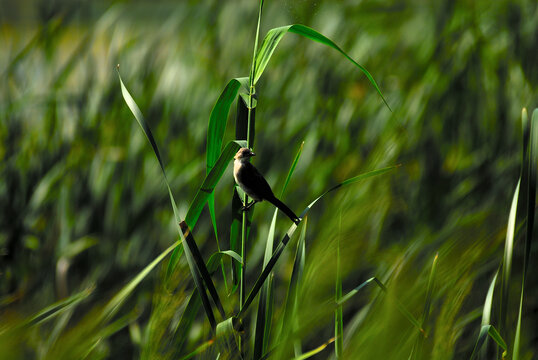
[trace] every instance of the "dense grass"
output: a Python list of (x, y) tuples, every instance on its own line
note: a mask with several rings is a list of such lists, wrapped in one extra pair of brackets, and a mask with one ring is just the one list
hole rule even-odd
[[(232, 252), (210, 255), (231, 249), (240, 255), (241, 248), (229, 243), (233, 216), (231, 171), (229, 166), (214, 189), (214, 217), (205, 207), (193, 223), (193, 199), (221, 151), (208, 150), (211, 110), (230, 79), (250, 75), (258, 6), (255, 1), (208, 2), (86, 4), (44, 3), (30, 14), (13, 4), (1, 3), (0, 66), (0, 189), (1, 307), (0, 350), (10, 358), (138, 357), (151, 358), (180, 358), (194, 351), (200, 357), (214, 358), (220, 348), (239, 346), (248, 358), (271, 351), (273, 358), (288, 358), (316, 350), (319, 358), (470, 358), (478, 341), (488, 339), (475, 354), (490, 359), (503, 355), (492, 338), (503, 339), (512, 357), (517, 340), (520, 344), (519, 358), (530, 359), (538, 353), (536, 276), (529, 270), (522, 286), (523, 269), (532, 269), (536, 256), (525, 215), (534, 197), (528, 187), (529, 146), (521, 129), (521, 107), (529, 107), (528, 125), (537, 99), (538, 7), (533, 1), (455, 2), (446, 0), (427, 5), (411, 1), (389, 4), (382, 2), (266, 2), (261, 22), (259, 48), (269, 29), (299, 22), (319, 31), (372, 73), (392, 111), (388, 110), (369, 78), (337, 51), (291, 33), (283, 38), (256, 85), (255, 132), (250, 139), (258, 156), (254, 160), (276, 191), (297, 213), (330, 187), (358, 174), (396, 164), (403, 165), (387, 173), (333, 191), (314, 205), (286, 247), (260, 291), (268, 295), (263, 306), (254, 301), (241, 315), (243, 330), (238, 333), (225, 322), (215, 331), (242, 337), (236, 346), (227, 336), (214, 337), (206, 311), (194, 293), (195, 258), (189, 267), (186, 255), (170, 258), (178, 243), (178, 220), (186, 219), (223, 305), (224, 318), (209, 299), (217, 323), (240, 312), (241, 300), (230, 268)], [(265, 202), (256, 206), (245, 247), (245, 301), (272, 250), (268, 238), (278, 243), (291, 224), (283, 215), (271, 220), (274, 209)], [(114, 67), (118, 62), (124, 82), (151, 128), (178, 211), (174, 217), (160, 165), (125, 102)], [(222, 129), (223, 145), (238, 138), (234, 121), (249, 115), (232, 101), (228, 126)], [(254, 319), (267, 314), (263, 333)], [(519, 175), (522, 179), (518, 195), (514, 195)], [(522, 287), (526, 294), (518, 312)], [(513, 252), (505, 246), (513, 240)]]

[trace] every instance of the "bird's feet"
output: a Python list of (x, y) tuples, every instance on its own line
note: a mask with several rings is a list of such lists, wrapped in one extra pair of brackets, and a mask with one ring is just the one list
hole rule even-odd
[(247, 211), (257, 202), (254, 200), (252, 201), (246, 205), (245, 205), (240, 209), (244, 212), (245, 211)]

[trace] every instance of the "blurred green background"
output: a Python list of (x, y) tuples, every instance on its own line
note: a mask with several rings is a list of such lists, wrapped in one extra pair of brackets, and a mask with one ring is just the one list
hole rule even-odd
[[(430, 266), (439, 251), (439, 269), (432, 307), (431, 334), (425, 345), (433, 359), (458, 359), (470, 356), (480, 328), (481, 311), (490, 281), (501, 261), (510, 203), (519, 173), (522, 143), (520, 109), (538, 107), (538, 3), (532, 0), (508, 1), (401, 0), (397, 1), (266, 1), (264, 9), (261, 34), (274, 27), (301, 22), (328, 36), (373, 74), (393, 111), (388, 110), (362, 73), (335, 51), (290, 33), (282, 40), (257, 87), (258, 99), (254, 162), (278, 194), (296, 152), (304, 140), (303, 154), (283, 200), (297, 213), (329, 186), (365, 171), (395, 164), (403, 165), (389, 174), (351, 186), (326, 199), (308, 215), (307, 256), (301, 320), (311, 326), (304, 334), (305, 348), (312, 348), (328, 340), (334, 332), (330, 310), (322, 306), (334, 296), (336, 238), (341, 240), (345, 293), (373, 275), (387, 281), (391, 290), (418, 317), (422, 310)], [(209, 113), (229, 79), (249, 75), (258, 6), (257, 1), (15, 1), (1, 0), (0, 13), (0, 317), (23, 318), (64, 297), (95, 284), (95, 292), (74, 313), (73, 324), (95, 306), (107, 300), (178, 237), (168, 196), (156, 158), (121, 96), (115, 65), (119, 63), (123, 79), (148, 121), (157, 140), (182, 217), (205, 175), (205, 144)], [(375, 290), (368, 290), (344, 307), (345, 354), (350, 358), (405, 358), (410, 353), (409, 337), (415, 330), (390, 302), (373, 301)], [(123, 358), (136, 357), (146, 346), (133, 329), (146, 327), (160, 275), (155, 270), (123, 307), (139, 312), (136, 320), (101, 343), (95, 354)], [(273, 208), (264, 202), (256, 207), (248, 249), (249, 282), (258, 276)], [(538, 353), (538, 296), (535, 272), (531, 271), (525, 305), (523, 344), (525, 358), (530, 359)], [(220, 246), (228, 249), (232, 183), (231, 166), (215, 190)], [(276, 266), (276, 308), (281, 307), (292, 267), (294, 241)], [(204, 210), (194, 234), (206, 258), (217, 249), (208, 212)], [(25, 337), (22, 356), (33, 358), (48, 335), (45, 328)], [(506, 341), (511, 342), (517, 313), (517, 296), (513, 296)], [(234, 105), (224, 141), (234, 139)], [(519, 275), (522, 244), (516, 245), (515, 277)], [(276, 228), (279, 235), (287, 228), (288, 220), (281, 216)], [(190, 292), (189, 273), (185, 272), (184, 287)], [(537, 257), (535, 245), (531, 254), (531, 269)], [(317, 358), (330, 357), (330, 349)]]

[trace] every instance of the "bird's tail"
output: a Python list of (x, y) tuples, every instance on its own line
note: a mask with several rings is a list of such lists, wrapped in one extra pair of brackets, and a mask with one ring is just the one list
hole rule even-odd
[(298, 224), (300, 220), (295, 214), (292, 210), (276, 197), (272, 197), (272, 198), (266, 200), (271, 203), (284, 213), (296, 224)]

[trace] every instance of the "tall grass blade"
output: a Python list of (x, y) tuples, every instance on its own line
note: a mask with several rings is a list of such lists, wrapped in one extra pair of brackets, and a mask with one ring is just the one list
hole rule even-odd
[(38, 312), (29, 318), (25, 322), (24, 320), (23, 326), (32, 326), (41, 324), (50, 320), (73, 308), (90, 295), (93, 291), (95, 287), (92, 286), (83, 290), (82, 291), (48, 306)]
[[(272, 322), (272, 313), (273, 303), (272, 305), (273, 292), (272, 281), (264, 283), (262, 290), (261, 290), (256, 319), (255, 341), (254, 350), (254, 358), (257, 359), (267, 352), (270, 333)], [(266, 266), (270, 259), (274, 249), (274, 238), (278, 209), (275, 209), (268, 233), (264, 257), (263, 266)], [(279, 197), (282, 198), (301, 155), (304, 145), (304, 141), (303, 141), (293, 161), (287, 176), (282, 190)]]
[[(138, 106), (130, 94), (123, 82), (119, 70), (119, 64), (116, 69), (120, 83), (122, 95), (125, 101), (144, 133), (150, 144), (159, 163), (168, 192), (174, 213), (176, 226), (179, 234), (181, 235), (181, 231), (179, 228), (179, 224), (181, 221), (175, 200), (165, 173), (165, 169), (156, 143), (148, 124)], [(178, 247), (178, 249), (174, 251), (174, 256), (171, 258), (178, 259), (181, 255), (182, 247)]]
[(220, 155), (224, 134), (226, 127), (229, 112), (231, 105), (236, 98), (240, 88), (243, 87), (243, 92), (248, 92), (248, 77), (243, 77), (230, 80), (216, 102), (211, 112), (210, 117), (207, 134), (206, 157), (206, 173), (208, 174), (216, 163)]
[(516, 219), (518, 204), (521, 180), (520, 178), (515, 189), (511, 205), (508, 221), (502, 269), (501, 287), (500, 320), (500, 331), (504, 331), (506, 324), (507, 308), (509, 296), (509, 290), (512, 265), (514, 244)]
[[(241, 141), (232, 141), (227, 144), (216, 163), (204, 180), (188, 210), (185, 220), (185, 222), (191, 230), (196, 223), (208, 199), (224, 173), (229, 163), (239, 148), (245, 145), (245, 142)], [(200, 253), (195, 243), (192, 242), (191, 252), (196, 258), (196, 263), (200, 265), (199, 271), (202, 273), (207, 273), (207, 269), (203, 269), (204, 263)], [(174, 253), (170, 260), (166, 274), (170, 275), (179, 260), (179, 256)], [(207, 286), (211, 286), (209, 283)]]
[[(470, 360), (472, 360), (476, 358), (478, 354), (485, 342), (488, 335), (506, 352), (507, 348), (506, 342), (504, 340), (495, 328), (491, 325), (484, 325), (481, 329), (478, 339), (472, 354), (471, 355)], [(504, 359), (504, 354), (503, 357)]]
[[(187, 245), (189, 249), (193, 254), (193, 258), (195, 262), (201, 278), (197, 281), (203, 281), (204, 285), (207, 287), (212, 298), (219, 311), (222, 318), (225, 318), (225, 313), (217, 291), (212, 281), (211, 276), (203, 260), (202, 256), (197, 247), (193, 236), (191, 231), (186, 222), (183, 222), (179, 225), (182, 231)], [(204, 294), (201, 293), (202, 298), (202, 302), (204, 302)], [(192, 276), (195, 276), (194, 272)]]
[[(493, 296), (496, 283), (500, 270), (499, 268), (495, 274), (490, 284), (486, 297), (483, 308), (482, 313), (481, 327), (491, 324), (491, 318), (493, 303)], [(487, 347), (487, 338), (484, 345), (483, 344), (482, 358), (485, 358)]]
[(254, 84), (256, 84), (266, 67), (272, 55), (282, 38), (289, 32), (297, 34), (330, 47), (336, 50), (350, 61), (362, 71), (381, 97), (386, 106), (391, 109), (381, 91), (375, 80), (366, 68), (358, 63), (353, 59), (331, 40), (315, 30), (304, 25), (298, 24), (274, 28), (269, 30), (263, 41), (259, 51), (256, 56), (256, 68), (254, 72)]
[(100, 316), (101, 322), (110, 318), (116, 313), (120, 306), (136, 287), (153, 269), (157, 264), (161, 261), (171, 252), (182, 243), (178, 240), (164, 251), (149, 264), (139, 273), (110, 300), (105, 307)]
[[(337, 305), (335, 312), (335, 353), (336, 359), (341, 359), (343, 351), (343, 309), (342, 305)], [(335, 302), (338, 302), (342, 296), (342, 280), (340, 258), (340, 242), (342, 219), (342, 213), (340, 210), (339, 219), (339, 233), (337, 237), (336, 260), (336, 267)]]
[[(302, 278), (305, 262), (305, 255), (306, 251), (305, 246), (305, 241), (308, 218), (306, 215), (303, 220), (303, 225), (297, 246), (297, 248), (288, 291), (284, 312), (284, 321), (291, 321), (287, 330), (291, 333), (295, 332), (297, 325), (297, 316), (296, 316), (298, 301), (299, 288)], [(294, 340), (294, 346), (295, 356), (299, 356), (302, 352), (300, 340)]]
[[(241, 236), (242, 208), (243, 204), (239, 195), (237, 186), (234, 186), (232, 198), (232, 222), (230, 228), (230, 249), (238, 253), (242, 252), (241, 251)], [(232, 260), (232, 278), (233, 288), (231, 292), (235, 292), (238, 287), (241, 274), (241, 265), (237, 262)], [(253, 211), (249, 211), (249, 215), (253, 216), (252, 215)]]
[(490, 286), (488, 290), (483, 308), (481, 326), (487, 325), (491, 323), (491, 315), (492, 311), (493, 299), (494, 290), (498, 275), (499, 275), (499, 271), (497, 271), (490, 284)]
[[(190, 206), (184, 223), (180, 218), (175, 200), (165, 173), (164, 165), (161, 158), (157, 145), (150, 129), (138, 106), (130, 94), (122, 81), (118, 66), (116, 69), (120, 81), (122, 94), (124, 99), (143, 131), (151, 145), (160, 165), (164, 180), (167, 186), (175, 217), (177, 229), (183, 241), (186, 242), (183, 229), (180, 229), (180, 224), (186, 224), (188, 228), (193, 228), (209, 196), (220, 179), (233, 155), (242, 146), (235, 142), (230, 142), (226, 147), (214, 167), (207, 176)], [(183, 247), (191, 273), (202, 298), (202, 302), (204, 306), (208, 319), (214, 330), (216, 326), (216, 322), (210, 305), (205, 292), (204, 282), (208, 287), (221, 314), (225, 318), (223, 309), (210, 277), (206, 276), (208, 272), (198, 249), (194, 241), (190, 241), (186, 243), (190, 248), (186, 249)], [(176, 263), (179, 258), (179, 249), (173, 258)], [(168, 268), (173, 269), (175, 264)]]
[[(225, 130), (231, 105), (236, 98), (240, 88), (243, 87), (244, 92), (248, 92), (248, 77), (238, 78), (230, 80), (216, 102), (211, 112), (209, 122), (207, 134), (206, 157), (206, 174), (209, 174), (214, 165), (215, 165), (220, 154)], [(209, 196), (208, 205), (211, 219), (218, 244), (218, 237), (215, 213), (214, 193)]]
[(205, 342), (190, 353), (179, 359), (182, 360), (187, 360), (192, 358), (200, 354), (206, 350), (211, 346), (214, 344), (215, 340), (212, 339)]
[[(238, 253), (242, 253), (243, 247), (242, 239), (244, 231), (246, 238), (248, 238), (252, 218), (255, 206), (252, 207), (251, 210), (246, 212), (242, 211), (244, 195), (244, 193), (239, 194), (240, 188), (235, 185), (232, 197), (232, 223), (230, 229), (230, 249)], [(246, 141), (247, 146), (252, 147), (255, 135), (255, 109), (248, 109), (249, 100), (240, 96), (237, 100), (237, 108), (235, 128), (235, 137), (239, 140)], [(238, 287), (243, 274), (243, 266), (232, 260), (232, 269), (233, 293)], [(243, 219), (244, 215), (246, 220), (244, 224)]]
[(534, 218), (536, 194), (536, 175), (538, 163), (538, 108), (533, 111), (531, 121), (531, 125), (529, 144), (528, 180), (527, 207), (527, 224), (525, 240), (524, 258), (522, 279), (518, 318), (512, 358), (516, 360), (520, 359), (520, 351), (521, 333), (523, 306), (525, 286), (530, 256), (533, 234)]
[[(297, 224), (293, 223), (277, 247), (268, 263), (264, 268), (261, 274), (256, 281), (245, 302), (236, 317), (241, 318), (244, 314), (258, 293), (260, 289), (282, 253), (287, 244), (297, 228)], [(385, 173), (400, 166), (396, 165), (368, 172), (346, 180), (332, 187), (309, 204), (298, 217), (302, 219), (306, 215), (313, 205), (314, 205), (322, 198), (329, 193), (340, 188), (340, 187), (371, 177)]]

